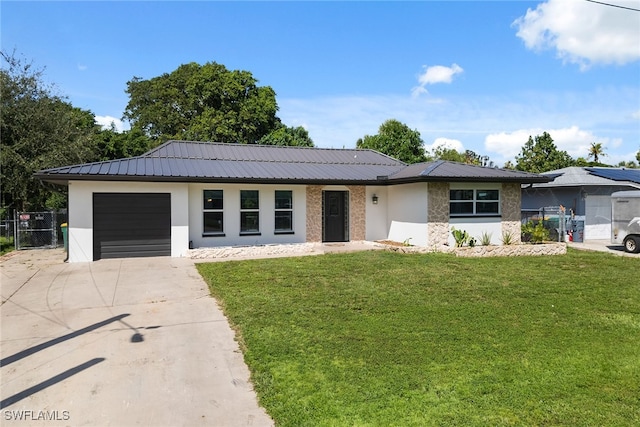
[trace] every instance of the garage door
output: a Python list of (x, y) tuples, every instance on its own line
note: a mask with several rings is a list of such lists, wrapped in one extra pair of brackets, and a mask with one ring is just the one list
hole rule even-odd
[(585, 201), (585, 226), (584, 239), (610, 239), (611, 235), (611, 200), (610, 196), (600, 196), (588, 195)]
[(93, 200), (93, 260), (111, 258), (161, 256), (171, 256), (171, 201), (169, 193), (94, 193)]

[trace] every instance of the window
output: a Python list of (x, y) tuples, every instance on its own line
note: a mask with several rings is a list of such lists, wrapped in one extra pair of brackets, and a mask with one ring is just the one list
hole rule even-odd
[(203, 235), (214, 236), (224, 235), (223, 196), (223, 190), (203, 190)]
[(260, 234), (259, 225), (259, 190), (240, 190), (240, 234)]
[(275, 190), (275, 233), (278, 234), (293, 233), (293, 223), (292, 218), (293, 212), (292, 195), (292, 191), (284, 190)]
[(488, 190), (475, 189), (456, 189), (450, 191), (450, 216), (494, 216), (500, 214), (499, 205), (500, 207), (499, 190), (490, 189)]

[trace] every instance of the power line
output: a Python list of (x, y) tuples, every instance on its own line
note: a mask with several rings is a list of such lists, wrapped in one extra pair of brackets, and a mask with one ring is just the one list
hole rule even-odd
[(640, 12), (640, 9), (624, 6), (613, 4), (602, 2), (594, 0), (585, 0), (585, 1), (603, 5), (613, 7), (629, 10), (633, 11)]

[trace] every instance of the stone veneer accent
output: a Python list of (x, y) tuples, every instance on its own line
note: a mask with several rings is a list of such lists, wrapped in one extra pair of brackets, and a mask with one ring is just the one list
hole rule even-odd
[(483, 246), (455, 248), (454, 253), (459, 257), (489, 257), (504, 256), (508, 257), (519, 256), (533, 256), (556, 255), (564, 255), (567, 251), (567, 247), (565, 243), (552, 243), (548, 244), (523, 244), (511, 245), (489, 246)]
[[(365, 186), (347, 186), (349, 193), (349, 241), (365, 240), (366, 232), (366, 190)], [(322, 192), (325, 186), (317, 185), (308, 185), (306, 189), (306, 242), (322, 242)]]
[(349, 193), (349, 240), (354, 241), (365, 240), (366, 234), (366, 190), (365, 186), (347, 186)]
[(449, 183), (445, 182), (429, 182), (428, 186), (428, 245), (432, 248), (439, 248), (447, 244), (449, 235)]
[(494, 245), (456, 248), (452, 247), (444, 247), (434, 249), (423, 247), (402, 247), (387, 245), (385, 249), (392, 252), (409, 253), (425, 253), (442, 252), (454, 254), (458, 257), (499, 257), (532, 256), (563, 255), (567, 253), (567, 247), (565, 243), (551, 243), (547, 244), (527, 244), (505, 245)]
[(502, 231), (503, 235), (508, 233), (511, 234), (513, 244), (514, 243), (521, 243), (521, 185), (518, 183), (503, 183), (502, 186), (501, 202), (502, 222)]
[(308, 185), (306, 188), (306, 242), (322, 242), (322, 192), (323, 186), (315, 185)]

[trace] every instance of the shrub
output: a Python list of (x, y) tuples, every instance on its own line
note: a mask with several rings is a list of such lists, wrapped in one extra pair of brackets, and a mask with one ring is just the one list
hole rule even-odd
[(536, 244), (541, 243), (550, 239), (549, 230), (546, 229), (541, 221), (535, 223), (533, 220), (521, 226), (522, 241), (527, 242), (535, 243)]

